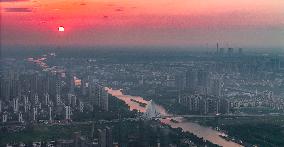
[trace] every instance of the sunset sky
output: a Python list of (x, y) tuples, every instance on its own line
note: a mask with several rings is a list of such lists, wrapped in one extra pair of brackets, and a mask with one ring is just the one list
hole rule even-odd
[[(86, 47), (99, 46), (182, 46), (180, 47), (213, 45), (218, 42), (225, 47), (231, 46), (236, 47), (273, 47), (284, 48), (284, 0), (143, 0), (145, 1), (137, 0), (1, 0), (1, 45), (6, 46), (86, 46)], [(58, 26), (64, 26), (64, 32), (58, 32)]]

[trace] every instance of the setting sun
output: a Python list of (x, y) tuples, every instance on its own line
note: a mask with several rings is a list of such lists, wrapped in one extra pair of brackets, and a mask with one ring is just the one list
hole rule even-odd
[(65, 27), (61, 26), (59, 27), (58, 28), (59, 33), (60, 32), (64, 32), (64, 28)]

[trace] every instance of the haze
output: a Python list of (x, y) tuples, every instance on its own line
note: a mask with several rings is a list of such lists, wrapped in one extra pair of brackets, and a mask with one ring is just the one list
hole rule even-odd
[[(284, 1), (280, 0), (240, 0), (236, 1), (218, 0), (159, 0), (149, 1), (127, 0), (84, 0), (80, 1), (70, 0), (1, 0), (1, 45), (6, 46), (80, 46), (86, 47), (101, 46), (177, 46), (184, 47), (214, 45), (219, 42), (221, 46), (227, 47), (231, 46), (244, 47), (256, 47), (284, 48)], [(58, 26), (64, 26), (65, 30), (64, 33), (58, 31)]]

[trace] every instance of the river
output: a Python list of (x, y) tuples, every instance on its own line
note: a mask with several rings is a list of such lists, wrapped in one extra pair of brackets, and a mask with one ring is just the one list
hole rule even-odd
[[(197, 123), (191, 122), (182, 117), (175, 117), (174, 119), (178, 121), (178, 123), (173, 122), (168, 119), (160, 119), (160, 121), (164, 123), (169, 125), (174, 128), (178, 128), (179, 127), (183, 129), (183, 131), (187, 131), (192, 133), (209, 141), (215, 144), (226, 147), (240, 147), (242, 146), (232, 141), (228, 141), (224, 139), (219, 136), (220, 132), (217, 131), (209, 127), (202, 126)], [(141, 97), (137, 96), (124, 95), (121, 90), (117, 90), (109, 89), (107, 88), (109, 94), (118, 98), (119, 99), (124, 101), (130, 108), (130, 110), (134, 110), (135, 109), (141, 112), (145, 112), (145, 107), (140, 106), (137, 102), (131, 101), (131, 99), (144, 103), (148, 103), (149, 102)], [(157, 108), (161, 115), (165, 115), (166, 116), (170, 114), (161, 106), (156, 104), (155, 103), (156, 108)]]

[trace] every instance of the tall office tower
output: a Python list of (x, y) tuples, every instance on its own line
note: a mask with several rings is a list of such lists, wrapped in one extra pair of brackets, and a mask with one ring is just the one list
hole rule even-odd
[(219, 54), (219, 44), (217, 43), (216, 48), (216, 50), (217, 48), (216, 53)]
[(45, 95), (45, 93), (49, 93), (50, 91), (50, 78), (48, 73), (46, 72), (44, 73), (43, 74), (42, 80), (43, 78), (42, 82), (42, 86), (43, 92)]
[(243, 55), (243, 48), (239, 48), (238, 50), (238, 54), (241, 55)]
[(19, 102), (18, 98), (14, 98), (13, 101), (13, 109), (14, 113), (18, 112), (19, 108)]
[(80, 139), (81, 133), (79, 132), (75, 132), (73, 133), (74, 147), (80, 147), (81, 146), (80, 143)]
[(200, 70), (198, 71), (197, 80), (197, 84), (204, 87), (207, 87), (209, 82), (209, 72), (204, 70)]
[(200, 93), (205, 95), (206, 94), (208, 93), (209, 79), (209, 72), (205, 70), (199, 70), (197, 76), (197, 85), (199, 86), (198, 88)]
[(104, 87), (98, 84), (93, 85), (95, 86), (91, 86), (93, 87), (91, 94), (91, 100), (90, 100), (93, 105), (99, 108), (100, 108), (105, 111), (108, 111), (108, 94)]
[(219, 112), (220, 113), (224, 114), (229, 113), (230, 113), (230, 101), (226, 99), (220, 99)]
[(93, 105), (100, 107), (100, 102), (101, 104), (100, 100), (101, 102), (101, 86), (99, 84), (95, 84), (93, 83), (89, 86), (94, 88), (90, 90), (93, 92), (91, 92), (92, 94), (91, 101)]
[(209, 113), (214, 114), (220, 113), (219, 112), (219, 105), (218, 100), (220, 99), (216, 99), (210, 98), (211, 99), (207, 99), (209, 100), (208, 104), (209, 108)]
[(69, 83), (69, 93), (74, 94), (75, 92), (75, 86), (74, 75), (72, 74), (69, 76), (68, 77), (69, 81), (68, 79)]
[(200, 95), (192, 95), (191, 99), (192, 111), (195, 112), (199, 112), (201, 108), (202, 98), (201, 99)]
[(85, 96), (87, 93), (86, 86), (86, 82), (83, 78), (81, 81), (81, 94)]
[(52, 108), (53, 107), (49, 106), (49, 121), (52, 121)]
[(1, 82), (3, 82), (1, 85), (1, 99), (2, 97), (4, 101), (9, 101), (11, 96), (10, 94), (11, 88), (11, 80), (9, 78), (5, 77), (3, 77)]
[(20, 112), (19, 111), (18, 118), (18, 122), (22, 123), (23, 122), (24, 122), (22, 113)]
[(210, 83), (211, 86), (210, 87), (211, 91), (210, 89), (211, 94), (217, 97), (221, 97), (222, 95), (222, 89), (223, 87), (222, 80), (218, 78), (214, 78)]
[(220, 55), (224, 55), (225, 51), (225, 49), (224, 48), (220, 48), (219, 51), (219, 53)]
[(49, 103), (50, 100), (50, 97), (48, 93), (44, 93), (45, 101), (45, 105), (50, 105), (50, 101)]
[(206, 114), (204, 115), (208, 114), (209, 110), (208, 102), (207, 99), (203, 99), (202, 102), (201, 106), (203, 106), (203, 109), (201, 109), (201, 114)]
[(39, 97), (37, 93), (35, 93), (34, 96), (34, 101), (35, 105), (38, 105), (39, 103)]
[(144, 85), (144, 75), (141, 75), (141, 79), (139, 81), (139, 85)]
[(72, 100), (73, 94), (69, 93), (67, 95), (67, 99), (68, 101), (67, 103), (70, 107), (72, 103)]
[(38, 93), (38, 73), (34, 73), (31, 78), (31, 94), (34, 95), (36, 93)]
[(185, 86), (185, 73), (181, 72), (178, 72), (175, 76), (175, 84), (177, 88), (179, 91), (184, 90)]
[(97, 130), (98, 134), (98, 139), (99, 147), (106, 147), (107, 145), (107, 143), (106, 140), (107, 142), (106, 137), (106, 130), (102, 129), (104, 130), (99, 129)]
[(220, 112), (220, 108), (221, 100), (219, 98), (215, 100), (216, 108), (216, 114), (219, 114)]
[(56, 103), (57, 107), (59, 104), (60, 106), (62, 101), (61, 98), (61, 81), (59, 77), (56, 79)]
[(62, 104), (61, 95), (60, 94), (56, 94), (56, 105), (58, 106)]
[(274, 95), (272, 91), (269, 91), (267, 94), (267, 96), (268, 100), (273, 101), (274, 101)]
[(77, 104), (77, 97), (78, 96), (74, 95), (72, 97), (72, 107), (75, 107)]
[(110, 127), (106, 127), (105, 131), (106, 129), (106, 147), (113, 147), (113, 142), (112, 133), (112, 129)]
[(71, 107), (69, 106), (65, 106), (65, 118), (66, 120), (70, 120), (71, 118)]
[(10, 98), (15, 98), (19, 96), (20, 84), (19, 79), (19, 75), (18, 73), (14, 71), (10, 71), (9, 75), (11, 84), (10, 87)]
[(37, 113), (37, 108), (35, 107), (33, 107), (33, 121), (36, 121)]
[(79, 108), (80, 112), (84, 112), (84, 103), (81, 101), (79, 101)]
[(186, 73), (186, 89), (190, 91), (191, 92), (195, 91), (196, 90), (197, 78), (197, 74), (196, 70), (192, 69), (190, 71), (189, 69)]
[(24, 96), (24, 110), (26, 113), (29, 109), (27, 108), (29, 108), (28, 104), (29, 106), (29, 101), (28, 96)]
[(4, 112), (2, 116), (2, 121), (3, 123), (7, 122), (8, 118), (8, 113), (6, 112)]
[[(48, 74), (49, 84), (49, 88), (48, 86), (50, 96), (52, 97), (56, 95), (57, 92), (60, 88), (58, 90), (57, 86), (60, 87), (60, 85), (59, 78), (60, 80), (59, 76), (58, 78), (56, 74)], [(55, 87), (57, 88), (54, 88)]]
[(279, 70), (281, 66), (279, 57), (274, 57), (272, 60), (271, 58), (272, 62), (272, 67), (273, 71), (278, 71)]
[(234, 49), (232, 48), (228, 48), (227, 54), (230, 56), (233, 56), (234, 52)]
[(103, 86), (102, 89), (101, 88), (102, 91), (101, 98), (101, 102), (100, 106), (101, 104), (101, 109), (105, 111), (108, 111), (109, 107), (108, 109), (109, 102), (108, 97), (108, 93), (107, 92), (104, 88)]

